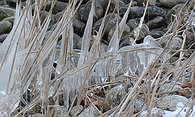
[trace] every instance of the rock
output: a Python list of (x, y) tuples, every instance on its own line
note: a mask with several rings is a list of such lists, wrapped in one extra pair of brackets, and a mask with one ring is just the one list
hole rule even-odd
[(162, 5), (166, 7), (172, 7), (180, 3), (183, 3), (187, 1), (185, 0), (159, 0), (159, 5)]
[(129, 0), (122, 0), (123, 2), (128, 3), (131, 1)]
[[(9, 6), (14, 7), (15, 7), (18, 0), (6, 0), (6, 2)], [(24, 5), (25, 5), (26, 2), (24, 2), (28, 0), (20, 0), (23, 6)], [(32, 1), (33, 1), (34, 0), (32, 0)]]
[(162, 37), (164, 35), (167, 30), (168, 29), (161, 27), (163, 28), (157, 28), (150, 31), (149, 33), (152, 37), (157, 38)]
[[(85, 23), (80, 20), (79, 19), (74, 17), (73, 20), (74, 33), (75, 33), (80, 36), (82, 37), (84, 32), (85, 27)], [(54, 19), (53, 22), (56, 23), (60, 18), (61, 20), (61, 18), (63, 14), (63, 12), (61, 12), (57, 13), (54, 17)]]
[[(78, 11), (78, 16), (81, 21), (86, 22), (87, 22), (89, 13), (91, 8), (91, 1), (87, 2), (86, 4), (82, 5), (80, 9)], [(94, 20), (96, 21), (103, 16), (104, 11), (103, 7), (106, 1), (107, 4), (106, 0), (98, 0), (94, 3), (95, 14), (94, 15)], [(100, 2), (102, 1), (103, 3)]]
[(81, 105), (77, 105), (79, 106), (74, 106), (71, 111), (70, 114), (71, 117), (75, 117), (80, 114), (83, 110), (83, 106)]
[[(73, 48), (76, 49), (81, 49), (82, 39), (81, 37), (74, 33), (73, 36)], [(58, 45), (61, 45), (61, 36), (59, 40), (60, 40), (58, 43)]]
[(46, 115), (43, 114), (38, 113), (34, 114), (29, 116), (30, 117), (44, 117)]
[(143, 98), (139, 97), (136, 99), (135, 98), (134, 104), (134, 108), (135, 110), (134, 111), (135, 113), (140, 112), (143, 110), (145, 110), (147, 107), (146, 103)]
[(150, 30), (153, 29), (158, 28), (164, 26), (165, 22), (164, 23), (164, 18), (159, 16), (157, 16), (157, 17), (147, 22), (146, 24), (149, 28)]
[(101, 47), (101, 51), (102, 49), (105, 53), (107, 51), (108, 45), (104, 43), (100, 43)]
[[(175, 20), (174, 19), (173, 15), (177, 14), (181, 9), (184, 4), (178, 4), (176, 5), (170, 10), (168, 12), (165, 16), (165, 21), (167, 24), (167, 25), (171, 23), (171, 21)], [(188, 14), (187, 11), (188, 13), (187, 9), (184, 8), (184, 10), (183, 8), (181, 14), (186, 15), (184, 14)], [(177, 0), (175, 0), (175, 1), (176, 1)]]
[(123, 16), (127, 10), (128, 7), (126, 6), (124, 7), (120, 7), (119, 10), (119, 14), (122, 18)]
[[(155, 107), (156, 108), (152, 108), (151, 112), (150, 112), (148, 117), (163, 117), (164, 113), (164, 110), (160, 109)], [(146, 110), (142, 112), (141, 112), (139, 116), (140, 117), (147, 117), (147, 110)]]
[(59, 0), (57, 1), (69, 3), (69, 0)]
[(74, 32), (80, 36), (82, 37), (84, 32), (85, 25), (86, 24), (81, 21), (75, 18), (74, 17), (73, 22)]
[[(126, 3), (127, 3), (127, 4), (131, 2), (131, 0), (121, 0)], [(133, 6), (137, 4), (137, 1), (134, 0), (132, 3)]]
[[(155, 6), (149, 6), (146, 12), (145, 19), (145, 20), (149, 20), (153, 19), (158, 16), (164, 17), (166, 15), (166, 11), (159, 7)], [(143, 15), (145, 7), (141, 7), (135, 6), (130, 8), (132, 9), (131, 10), (129, 14), (129, 18), (132, 19), (137, 18), (141, 18)]]
[(127, 23), (127, 24), (130, 28), (130, 30), (132, 30), (139, 26), (140, 18), (136, 18), (134, 19), (130, 19)]
[(104, 14), (103, 15), (104, 11), (104, 10), (102, 6), (98, 4), (95, 4), (95, 12), (94, 17), (95, 15), (95, 21), (96, 21), (101, 18)]
[(6, 5), (6, 0), (1, 0), (0, 2), (0, 6), (5, 5)]
[(107, 7), (107, 5), (109, 1), (107, 0), (95, 0), (94, 3), (99, 5), (99, 6), (103, 7), (104, 11)]
[(125, 0), (112, 0), (111, 3), (111, 4), (115, 5), (119, 3), (119, 7), (124, 6), (127, 4), (123, 1)]
[(124, 26), (124, 30), (122, 34), (121, 41), (122, 41), (127, 37), (132, 35), (130, 31), (131, 31), (129, 26), (126, 24)]
[[(67, 113), (68, 111), (66, 107), (67, 106), (59, 106), (59, 109), (56, 109), (54, 106), (54, 110), (58, 111), (57, 112), (57, 113), (56, 117), (70, 117)], [(60, 101), (59, 100), (59, 102), (60, 102)]]
[[(49, 12), (45, 11), (40, 11), (39, 13), (41, 24), (44, 22), (48, 15), (49, 16), (50, 15)], [(50, 23), (51, 25), (52, 20)], [(52, 17), (51, 19), (53, 20)]]
[(170, 48), (174, 50), (177, 50), (181, 48), (183, 40), (179, 37), (174, 37), (171, 41), (169, 45)]
[(81, 115), (80, 113), (77, 117), (96, 117), (101, 114), (99, 112), (95, 107), (91, 105), (89, 106), (82, 112), (81, 111)]
[[(63, 11), (68, 5), (68, 3), (67, 3), (56, 1), (54, 6), (52, 10), (52, 13), (55, 14), (56, 14)], [(47, 5), (46, 6), (45, 11), (49, 12), (52, 4), (52, 1), (48, 1)]]
[(0, 21), (0, 34), (7, 33), (9, 33), (10, 32), (12, 28), (12, 24), (10, 22), (6, 21)]
[(8, 17), (3, 19), (3, 21), (9, 21), (13, 26), (15, 17), (13, 15), (12, 17)]
[[(180, 49), (182, 45), (182, 39), (180, 38), (181, 37), (175, 36), (171, 39), (170, 43), (169, 43), (167, 48), (174, 50)], [(170, 40), (171, 36), (172, 35), (168, 35), (162, 38), (161, 39), (159, 43), (164, 47), (166, 46), (168, 41)]]
[(85, 4), (80, 6), (80, 9), (78, 11), (78, 16), (81, 21), (86, 22), (87, 22), (89, 13), (90, 13), (91, 6), (91, 2), (89, 2)]
[(82, 38), (76, 34), (74, 32), (73, 39), (73, 48), (77, 49), (81, 49), (82, 42)]
[(4, 43), (3, 42), (6, 38), (8, 35), (9, 34), (1, 34), (0, 37), (0, 43)]
[(55, 23), (59, 20), (60, 20), (63, 14), (63, 12), (58, 12), (57, 14), (53, 15), (53, 22)]
[[(126, 3), (121, 0), (112, 0), (110, 5), (108, 13), (109, 12), (110, 13), (117, 12), (113, 10), (117, 10), (115, 9), (116, 5), (116, 3), (117, 5), (119, 1), (119, 9), (120, 13), (119, 11), (120, 16), (123, 16), (126, 11), (128, 7)], [(121, 9), (120, 11), (120, 8), (123, 8), (123, 10)]]
[(125, 46), (129, 46), (132, 45), (133, 41), (134, 43), (134, 39), (132, 37), (128, 37), (124, 39), (120, 44), (120, 48)]
[[(148, 0), (134, 0), (137, 1), (137, 5), (140, 6), (145, 6), (147, 1)], [(148, 3), (149, 1), (149, 5), (154, 6), (156, 4), (156, 0), (149, 0)]]
[(106, 111), (115, 107), (120, 104), (120, 103), (124, 97), (126, 92), (125, 91), (125, 87), (123, 85), (120, 85), (116, 86), (109, 90), (106, 94), (105, 100), (103, 106), (105, 110)]
[[(177, 91), (182, 89), (182, 87), (176, 84), (172, 83), (165, 83), (167, 84), (163, 84), (159, 89), (159, 90), (161, 93), (165, 92)], [(172, 92), (174, 93), (176, 92)]]
[(191, 48), (191, 49), (195, 49), (195, 45), (192, 46), (193, 43), (195, 42), (194, 38), (194, 34), (192, 30), (193, 29), (188, 29), (185, 31), (186, 37), (186, 44), (185, 42), (186, 48), (190, 48), (188, 47), (193, 46)]
[(151, 30), (149, 34), (153, 37), (156, 38), (162, 37), (165, 33), (163, 31), (155, 30), (152, 30), (152, 32)]
[(143, 24), (140, 30), (139, 36), (138, 37), (139, 28), (138, 27), (133, 30), (133, 36), (135, 39), (138, 35), (137, 41), (141, 40), (142, 39), (149, 34), (149, 29), (147, 25), (145, 24)]
[(6, 0), (6, 4), (8, 4), (10, 6), (15, 7), (16, 3), (16, 0)]
[(145, 6), (146, 4), (146, 0), (135, 0), (137, 4), (135, 5), (138, 6)]
[[(70, 0), (59, 0), (57, 1), (69, 3), (69, 1), (72, 1)], [(87, 3), (89, 0), (83, 0), (82, 3), (83, 4)]]
[(176, 62), (179, 58), (179, 57), (174, 56), (176, 57), (171, 57), (170, 59), (170, 63), (172, 63)]
[[(122, 42), (123, 40), (122, 39), (127, 36), (130, 35), (131, 36), (130, 30), (129, 26), (125, 24), (123, 33), (121, 39)], [(109, 31), (107, 40), (109, 43), (113, 35), (115, 30), (116, 30), (116, 26), (115, 26)]]
[(0, 21), (5, 18), (7, 17), (11, 17), (15, 15), (15, 10), (14, 9), (2, 6), (0, 6)]
[(149, 0), (149, 5), (155, 6), (156, 4), (156, 0)]
[(180, 102), (185, 105), (186, 104), (188, 103), (188, 99), (185, 97), (177, 95), (169, 95), (171, 96), (167, 96), (160, 99), (156, 102), (156, 107), (166, 110), (168, 110), (172, 111), (176, 110), (176, 107), (179, 102)]
[[(111, 13), (106, 16), (104, 27), (105, 26), (106, 27), (104, 31), (104, 36), (107, 37), (108, 35), (108, 34), (112, 28), (116, 26), (117, 21), (117, 17), (120, 21), (121, 17), (120, 16), (114, 13)], [(95, 21), (93, 28), (95, 31), (98, 31), (102, 22), (103, 18), (99, 19), (96, 23)]]

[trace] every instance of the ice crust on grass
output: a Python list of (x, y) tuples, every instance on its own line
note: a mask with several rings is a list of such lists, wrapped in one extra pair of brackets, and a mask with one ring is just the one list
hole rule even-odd
[[(20, 97), (29, 86), (31, 80), (26, 73), (28, 73), (28, 70), (32, 68), (28, 66), (32, 66), (36, 58), (37, 60), (36, 53), (37, 52), (33, 52), (38, 48), (35, 47), (33, 42), (39, 43), (45, 36), (46, 31), (48, 27), (50, 19), (49, 17), (46, 17), (44, 26), (43, 26), (41, 31), (34, 29), (35, 32), (31, 32), (32, 27), (33, 28), (37, 28), (32, 25), (33, 20), (37, 20), (33, 17), (37, 17), (36, 16), (32, 16), (32, 9), (29, 1), (28, 0), (26, 7), (25, 6), (22, 10), (21, 5), (22, 4), (17, 4), (16, 6), (16, 10), (14, 24), (12, 29), (0, 48), (0, 76), (1, 80), (0, 85), (0, 93), (1, 91), (0, 101), (2, 105), (0, 107), (0, 116), (10, 116), (11, 112), (13, 112), (17, 107), (20, 101)], [(31, 74), (30, 77), (33, 77), (33, 74)]]

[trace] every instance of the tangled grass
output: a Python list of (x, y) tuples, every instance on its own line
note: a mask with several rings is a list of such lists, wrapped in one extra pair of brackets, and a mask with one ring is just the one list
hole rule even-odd
[[(169, 29), (165, 35), (160, 39), (155, 40), (147, 35), (142, 44), (136, 44), (137, 37), (132, 45), (119, 48), (119, 43), (130, 11), (132, 0), (122, 19), (117, 21), (116, 28), (106, 51), (103, 49), (100, 43), (105, 29), (104, 22), (107, 15), (111, 0), (109, 2), (101, 25), (97, 33), (93, 35), (93, 19), (95, 14), (94, 9), (94, 4), (95, 0), (92, 0), (91, 8), (82, 39), (82, 43), (81, 50), (78, 51), (73, 48), (73, 18), (79, 7), (82, 1), (72, 0), (64, 11), (62, 16), (56, 23), (50, 31), (48, 29), (51, 19), (52, 9), (55, 3), (54, 0), (50, 10), (43, 19), (42, 14), (47, 0), (37, 0), (33, 3), (28, 0), (25, 6), (21, 6), (21, 3), (17, 4), (14, 24), (13, 28), (8, 36), (1, 46), (0, 51), (0, 76), (1, 80), (0, 84), (1, 98), (0, 100), (1, 104), (0, 108), (1, 116), (22, 116), (29, 115), (33, 113), (41, 113), (48, 117), (53, 116), (68, 116), (73, 105), (81, 103), (86, 97), (93, 96), (93, 90), (99, 87), (103, 88), (111, 86), (116, 83), (115, 79), (118, 74), (118, 71), (122, 70), (122, 75), (130, 82), (134, 84), (118, 106), (106, 112), (96, 107), (96, 109), (100, 112), (100, 116), (105, 116), (108, 114), (111, 116), (120, 116), (128, 110), (128, 116), (134, 116), (140, 113), (134, 113), (133, 103), (139, 94), (147, 101), (148, 112), (150, 112), (156, 101), (162, 94), (157, 89), (166, 82), (181, 83), (185, 82), (182, 76), (186, 70), (190, 70), (192, 73), (191, 79), (192, 83), (192, 94), (190, 100), (194, 101), (194, 92), (195, 56), (194, 50), (185, 47), (186, 39), (185, 30), (192, 29), (194, 20), (189, 17), (193, 12), (193, 6), (194, 2), (190, 1), (191, 5), (187, 2), (176, 16)], [(170, 50), (168, 46), (172, 38), (180, 34), (183, 38), (182, 47), (178, 50)], [(167, 35), (172, 35), (165, 47), (159, 46), (158, 42)], [(148, 4), (146, 4), (145, 12), (140, 21), (138, 29), (142, 27)], [(179, 54), (179, 59), (173, 63), (169, 61), (177, 54)], [(62, 105), (66, 108), (66, 114), (59, 115)], [(88, 81), (95, 76), (95, 83), (91, 86)], [(191, 50), (193, 52), (188, 56), (184, 55)], [(61, 45), (57, 44), (61, 35)], [(57, 63), (57, 67), (52, 66), (55, 61)], [(182, 14), (184, 11), (188, 13), (186, 16)], [(91, 39), (94, 43), (90, 46)], [(131, 64), (135, 62), (135, 67)], [(60, 49), (56, 48), (60, 45)], [(78, 61), (75, 57), (79, 57)], [(92, 105), (95, 106), (89, 99)], [(139, 74), (136, 73), (138, 69)]]

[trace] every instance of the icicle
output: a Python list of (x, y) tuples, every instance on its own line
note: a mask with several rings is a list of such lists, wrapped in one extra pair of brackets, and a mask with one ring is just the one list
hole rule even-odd
[(122, 55), (123, 56), (121, 60), (122, 69), (125, 75), (136, 74), (136, 75), (140, 75), (154, 59), (159, 56), (163, 49), (157, 44), (151, 36), (146, 36), (144, 39), (144, 43), (135, 45), (127, 46), (120, 49), (119, 49), (117, 53)]
[(92, 0), (92, 2), (91, 9), (89, 15), (87, 23), (85, 29), (84, 34), (82, 38), (81, 53), (78, 64), (78, 67), (82, 66), (85, 62), (86, 63), (88, 52), (90, 45), (90, 41), (92, 37), (91, 38), (92, 30), (93, 19), (94, 13), (94, 4)]

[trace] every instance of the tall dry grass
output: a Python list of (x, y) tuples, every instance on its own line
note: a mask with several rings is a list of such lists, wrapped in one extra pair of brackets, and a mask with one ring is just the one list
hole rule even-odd
[[(25, 116), (34, 113), (43, 113), (46, 117), (55, 116), (67, 116), (75, 103), (80, 104), (83, 99), (90, 90), (99, 86), (111, 86), (114, 82), (118, 71), (122, 70), (124, 76), (128, 79), (133, 81), (134, 85), (120, 104), (119, 106), (101, 115), (105, 117), (108, 112), (112, 116), (120, 116), (128, 110), (129, 114), (128, 116), (135, 116), (133, 112), (134, 110), (133, 103), (140, 92), (148, 104), (148, 112), (150, 112), (157, 98), (160, 94), (157, 89), (168, 80), (172, 73), (175, 73), (170, 82), (177, 82), (181, 77), (183, 73), (186, 69), (191, 68), (193, 74), (191, 79), (194, 80), (194, 66), (195, 62), (194, 55), (194, 51), (188, 58), (184, 58), (184, 53), (188, 50), (184, 48), (186, 39), (184, 33), (181, 35), (184, 36), (182, 48), (173, 53), (172, 53), (166, 48), (170, 40), (165, 48), (159, 47), (157, 43), (149, 37), (145, 38), (143, 44), (134, 44), (130, 46), (119, 48), (119, 43), (131, 8), (132, 0), (122, 19), (117, 21), (116, 28), (106, 51), (103, 50), (100, 44), (103, 36), (105, 20), (110, 6), (111, 0), (109, 2), (101, 25), (96, 35), (93, 35), (92, 31), (93, 23), (93, 18), (95, 14), (94, 7), (95, 0), (92, 0), (92, 5), (82, 39), (82, 44), (80, 52), (73, 48), (73, 36), (74, 32), (73, 27), (73, 19), (82, 1), (75, 0), (71, 1), (67, 7), (63, 12), (63, 15), (50, 31), (48, 29), (51, 19), (52, 9), (56, 1), (53, 1), (50, 12), (47, 13), (44, 20), (41, 19), (41, 14), (45, 7), (47, 0), (37, 0), (33, 3), (28, 0), (25, 6), (22, 7), (20, 3), (16, 6), (15, 20), (13, 28), (8, 36), (0, 48), (0, 76), (1, 80), (0, 85), (0, 89), (2, 98), (0, 100), (2, 105), (0, 106), (1, 116)], [(186, 22), (187, 27), (184, 31), (191, 27), (191, 20), (186, 21), (187, 15), (181, 15), (182, 10), (181, 10), (174, 20), (170, 29), (164, 36), (169, 34), (173, 37), (181, 32), (182, 22)], [(175, 64), (169, 67), (170, 62), (169, 61), (176, 53), (180, 53), (180, 57)], [(100, 81), (96, 79), (95, 85), (90, 86), (88, 82), (93, 76), (100, 77)], [(125, 61), (129, 63), (133, 61), (137, 62), (137, 68), (131, 68), (131, 64), (121, 64)], [(143, 23), (148, 4), (147, 2), (144, 14), (140, 21), (139, 30)], [(62, 108), (61, 107), (66, 107), (65, 109), (67, 113), (63, 115), (59, 115)], [(58, 47), (57, 43), (60, 36), (62, 35), (60, 49), (56, 48)], [(191, 6), (186, 3), (182, 9), (191, 7)], [(136, 75), (134, 69), (139, 69), (140, 74)], [(75, 64), (75, 56), (79, 56), (77, 63), (79, 64)], [(57, 67), (53, 67), (54, 60), (57, 64)], [(55, 78), (51, 79), (52, 74), (55, 74)], [(92, 46), (90, 46), (91, 39), (93, 42)], [(138, 66), (143, 66), (142, 71)], [(190, 8), (188, 12), (193, 12)], [(135, 78), (131, 77), (133, 73)], [(130, 55), (134, 54), (135, 58)], [(146, 86), (149, 90), (145, 90)], [(62, 106), (61, 102), (65, 103)], [(136, 61), (133, 59), (140, 59)], [(102, 113), (99, 109), (98, 111)]]

